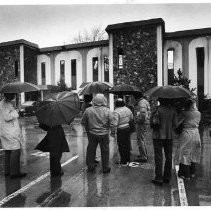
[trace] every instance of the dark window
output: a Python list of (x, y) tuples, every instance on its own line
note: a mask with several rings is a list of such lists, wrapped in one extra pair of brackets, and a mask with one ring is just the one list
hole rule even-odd
[(76, 59), (72, 59), (71, 62), (71, 85), (73, 90), (76, 90), (77, 85), (77, 81), (76, 83), (77, 79), (76, 75), (77, 77), (76, 72)]
[(19, 75), (18, 61), (15, 61), (15, 77), (18, 77)]
[(168, 50), (168, 84), (171, 85), (173, 84), (174, 74), (174, 50)]
[(93, 71), (93, 81), (98, 81), (98, 57), (93, 57), (92, 61)]
[(60, 80), (64, 80), (65, 82), (65, 62), (66, 61), (62, 60), (60, 62)]
[(41, 75), (42, 85), (45, 85), (46, 83), (46, 64), (47, 63), (43, 62), (41, 64)]
[(104, 58), (104, 81), (109, 82), (109, 59), (106, 55)]
[(124, 50), (120, 49), (118, 51), (118, 67), (119, 69), (123, 69), (123, 51)]

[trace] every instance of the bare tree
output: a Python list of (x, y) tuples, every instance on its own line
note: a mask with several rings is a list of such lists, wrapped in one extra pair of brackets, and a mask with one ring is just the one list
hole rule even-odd
[(107, 35), (107, 34), (104, 29), (101, 28), (101, 26), (95, 26), (89, 31), (88, 32), (85, 28), (83, 31), (84, 32), (79, 32), (77, 36), (73, 38), (73, 39), (72, 43), (77, 43), (90, 42), (104, 40), (108, 38)]

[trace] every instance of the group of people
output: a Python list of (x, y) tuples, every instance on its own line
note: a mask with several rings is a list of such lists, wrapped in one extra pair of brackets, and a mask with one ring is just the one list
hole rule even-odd
[[(87, 97), (82, 107), (83, 114), (81, 122), (85, 129), (88, 137), (88, 143), (86, 155), (86, 162), (89, 172), (95, 171), (97, 162), (96, 157), (96, 151), (98, 144), (100, 145), (102, 166), (103, 173), (108, 173), (112, 170), (109, 166), (109, 135), (113, 137), (117, 140), (118, 149), (120, 157), (119, 164), (126, 167), (131, 161), (131, 143), (130, 139), (132, 126), (135, 121), (139, 155), (135, 161), (140, 162), (148, 162), (148, 157), (146, 143), (146, 137), (151, 125), (154, 151), (155, 173), (155, 177), (152, 181), (154, 184), (161, 185), (169, 182), (171, 178), (172, 164), (173, 132), (182, 125), (182, 129), (180, 133), (179, 168), (178, 176), (184, 179), (189, 179), (195, 176), (196, 165), (200, 160), (200, 156), (201, 142), (198, 128), (201, 117), (201, 113), (197, 110), (194, 99), (187, 99), (184, 104), (184, 109), (178, 112), (170, 99), (158, 98), (159, 104), (155, 111), (151, 111), (150, 104), (142, 94), (135, 96), (136, 102), (135, 106), (128, 106), (121, 97), (115, 101), (115, 108), (112, 112), (108, 107), (107, 100), (105, 96), (99, 93), (92, 98), (91, 96)], [(18, 119), (18, 110), (15, 109), (12, 103), (16, 94), (5, 93), (3, 99), (0, 103), (0, 136), (2, 147), (5, 151), (5, 176), (9, 176), (12, 178), (18, 178), (25, 177), (27, 174), (20, 171), (20, 155), (23, 144), (23, 139)], [(63, 175), (60, 161), (63, 152), (69, 152), (69, 147), (65, 137), (64, 131), (61, 125), (51, 127), (40, 124), (40, 128), (48, 132), (42, 141), (38, 144), (36, 148), (44, 152), (50, 152), (50, 172), (52, 176), (59, 176)], [(159, 126), (153, 127), (150, 123), (153, 116), (155, 116), (155, 112), (158, 113), (159, 122)], [(163, 149), (165, 158), (164, 171), (163, 169)]]
[[(189, 179), (195, 176), (196, 167), (196, 163), (199, 163), (200, 159), (201, 142), (198, 128), (202, 114), (197, 110), (195, 100), (190, 98), (187, 98), (182, 109), (178, 111), (174, 106), (175, 102), (170, 99), (158, 98), (159, 105), (152, 111), (148, 100), (141, 94), (135, 96), (136, 104), (132, 108), (126, 104), (122, 98), (118, 98), (115, 102), (115, 108), (113, 112), (107, 107), (107, 102), (105, 96), (102, 94), (97, 94), (92, 100), (92, 104), (89, 99), (89, 106), (84, 109), (81, 123), (85, 128), (88, 138), (88, 142), (86, 158), (86, 163), (90, 172), (94, 171), (96, 166), (95, 158), (98, 143), (99, 143), (101, 151), (103, 173), (110, 173), (109, 160), (109, 135), (116, 138), (120, 157), (119, 165), (127, 166), (131, 160), (130, 161), (131, 144), (130, 140), (131, 132), (131, 122), (135, 121), (136, 125), (137, 142), (140, 155), (138, 157), (135, 161), (140, 162), (148, 162), (148, 157), (146, 143), (146, 136), (149, 130), (152, 129), (153, 146), (154, 150), (155, 176), (152, 182), (157, 185), (161, 185), (164, 183), (169, 183), (171, 178), (172, 166), (173, 134), (179, 135), (180, 142), (179, 159), (179, 169), (178, 176), (184, 179)], [(151, 120), (156, 112), (158, 115), (159, 121), (159, 125), (155, 127), (151, 124)], [(163, 150), (165, 157), (164, 170), (163, 168)], [(178, 133), (181, 126), (180, 133)]]

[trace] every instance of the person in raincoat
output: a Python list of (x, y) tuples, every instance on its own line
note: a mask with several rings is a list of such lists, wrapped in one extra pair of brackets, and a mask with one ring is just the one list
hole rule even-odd
[(137, 101), (137, 105), (135, 108), (136, 129), (137, 135), (137, 143), (139, 151), (140, 155), (139, 153), (138, 159), (137, 159), (134, 161), (141, 162), (147, 162), (148, 158), (147, 150), (146, 145), (146, 136), (149, 129), (150, 113), (151, 113), (150, 109), (150, 105), (148, 101), (146, 99), (143, 94), (137, 94), (139, 95), (135, 95), (135, 97)]
[(86, 109), (82, 117), (82, 118), (81, 122), (89, 136), (88, 147), (87, 145), (86, 163), (88, 167), (88, 172), (93, 172), (95, 169), (96, 164), (95, 166), (96, 149), (98, 145), (99, 142), (100, 145), (101, 153), (102, 165), (103, 173), (108, 173), (110, 172), (109, 161), (109, 134), (110, 130), (109, 130), (111, 127), (111, 135), (114, 135), (114, 128), (112, 112), (110, 110), (107, 106), (107, 101), (104, 95), (102, 94), (96, 94), (92, 101), (93, 106)]
[(130, 139), (130, 131), (129, 122), (133, 120), (133, 114), (130, 109), (125, 106), (125, 101), (124, 103), (123, 99), (119, 98), (115, 103), (115, 107), (116, 107), (113, 113), (114, 117), (114, 124), (116, 128), (117, 132), (117, 142), (119, 150), (120, 158), (120, 164), (124, 166), (125, 165), (127, 165), (130, 161), (130, 152), (131, 148)]
[(0, 137), (3, 150), (5, 150), (5, 176), (10, 176), (10, 178), (18, 178), (25, 177), (27, 173), (21, 173), (20, 170), (20, 158), (21, 150), (23, 147), (23, 139), (21, 129), (19, 124), (18, 117), (19, 117), (18, 110), (15, 109), (12, 103), (15, 97), (15, 93), (4, 93), (4, 97), (2, 101), (0, 103)]
[(59, 176), (63, 175), (63, 171), (62, 170), (60, 161), (61, 161), (63, 151), (64, 152), (68, 152), (70, 151), (69, 148), (65, 135), (64, 131), (61, 125), (53, 126), (51, 127), (44, 124), (40, 124), (39, 127), (44, 130), (47, 131), (47, 135), (44, 138), (35, 148), (43, 152), (49, 152), (50, 154), (50, 172), (51, 176)]
[(199, 131), (198, 129), (200, 120), (201, 120), (201, 113), (197, 110), (194, 99), (188, 99), (185, 103), (185, 109), (182, 114), (183, 114), (183, 128), (182, 132), (180, 136), (181, 142), (179, 153), (179, 167), (178, 176), (185, 179), (189, 179), (193, 177), (195, 177), (196, 164), (200, 162), (201, 148), (201, 143)]

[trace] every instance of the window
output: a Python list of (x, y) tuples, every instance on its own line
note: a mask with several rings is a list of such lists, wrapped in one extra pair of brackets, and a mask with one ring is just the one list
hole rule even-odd
[(93, 57), (92, 61), (93, 73), (93, 81), (98, 81), (98, 57)]
[(118, 67), (119, 69), (123, 69), (123, 53), (122, 49), (119, 49), (118, 52)]
[(168, 50), (168, 84), (171, 85), (173, 84), (174, 74), (174, 50)]
[(60, 80), (66, 81), (65, 80), (65, 62), (66, 61), (62, 60), (60, 62)]
[(105, 56), (104, 59), (104, 81), (109, 82), (109, 60), (107, 56)]
[(76, 69), (76, 59), (72, 59), (71, 62), (71, 85), (73, 90), (76, 90), (77, 84)]
[(42, 85), (45, 85), (46, 83), (46, 64), (47, 63), (43, 62), (41, 64), (41, 81)]
[(15, 61), (15, 77), (18, 77), (19, 73), (18, 68), (18, 61)]

